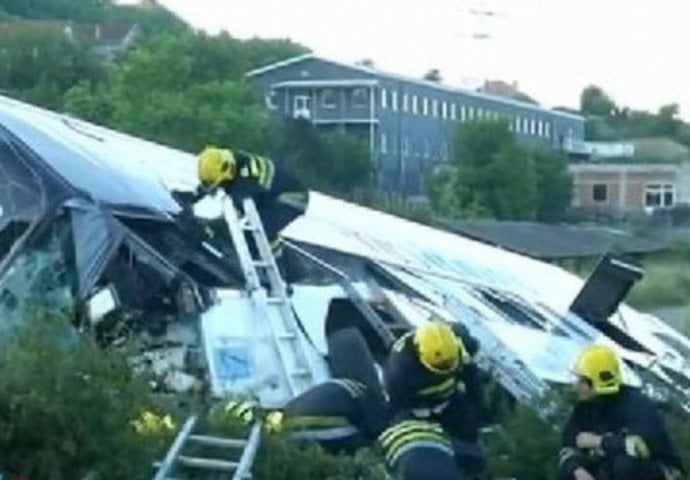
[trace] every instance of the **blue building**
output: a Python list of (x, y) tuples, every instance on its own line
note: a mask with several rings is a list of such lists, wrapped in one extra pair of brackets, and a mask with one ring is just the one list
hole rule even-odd
[(435, 167), (450, 159), (453, 134), (459, 124), (475, 120), (503, 118), (509, 120), (511, 128), (521, 141), (536, 143), (567, 151), (584, 140), (584, 119), (579, 116), (505, 98), (452, 87), (436, 82), (385, 73), (364, 65), (349, 65), (308, 54), (281, 61), (252, 71), (246, 74), (264, 95), (267, 107), (278, 115), (294, 118), (307, 118), (320, 129), (342, 128), (365, 139), (370, 149), (381, 187), (410, 195), (424, 194), (426, 180)]

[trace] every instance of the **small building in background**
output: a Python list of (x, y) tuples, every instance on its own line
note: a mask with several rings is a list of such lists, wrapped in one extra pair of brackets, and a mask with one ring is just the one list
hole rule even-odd
[(650, 213), (656, 209), (669, 209), (680, 203), (688, 203), (687, 186), (681, 188), (682, 166), (672, 164), (618, 164), (586, 163), (584, 164), (572, 164), (569, 169), (573, 175), (574, 192), (572, 206), (586, 212), (627, 214), (645, 212)]

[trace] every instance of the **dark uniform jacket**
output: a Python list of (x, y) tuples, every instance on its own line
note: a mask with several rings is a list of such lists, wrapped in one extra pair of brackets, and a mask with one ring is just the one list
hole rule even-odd
[[(414, 343), (414, 332), (409, 332), (397, 340), (390, 353), (384, 371), (384, 382), (392, 409), (401, 409), (433, 408), (446, 402), (458, 389), (465, 390), (467, 384), (473, 384), (477, 372), (474, 364), (462, 365), (458, 371), (445, 374), (441, 374), (430, 371), (423, 365), (418, 357)], [(453, 328), (462, 340), (470, 356), (474, 355), (478, 349), (478, 343), (461, 324), (452, 324)]]
[[(472, 362), (461, 365), (457, 371), (447, 374), (437, 374), (427, 369), (419, 360), (413, 341), (413, 333), (409, 333), (398, 339), (388, 358), (388, 362), (383, 372), (384, 385), (389, 398), (388, 402), (392, 417), (397, 419), (414, 418), (427, 418), (441, 424), (444, 430), (452, 439), (473, 444), (478, 442), (480, 428), (487, 423), (489, 417), (484, 400), (483, 381), (479, 368)], [(452, 327), (457, 336), (461, 338), (469, 356), (474, 356), (479, 349), (479, 343), (465, 328), (462, 324), (454, 323)]]
[(649, 450), (650, 458), (668, 466), (682, 470), (682, 465), (664, 425), (663, 420), (652, 401), (645, 396), (637, 389), (623, 385), (620, 392), (614, 395), (598, 397), (590, 401), (576, 403), (562, 433), (561, 471), (567, 476), (579, 467), (584, 467), (592, 455), (596, 456), (596, 452), (584, 452), (576, 449), (576, 436), (582, 432), (589, 432), (604, 436), (599, 454), (605, 458), (626, 455), (626, 436), (633, 435), (641, 437)]
[[(296, 207), (294, 203), (285, 203), (286, 197), (291, 197), (300, 201), (306, 201), (307, 191), (299, 181), (279, 167), (271, 159), (241, 151), (233, 152), (236, 162), (236, 176), (232, 180), (224, 182), (220, 186), (228, 196), (233, 199), (237, 207), (241, 208), (243, 199), (250, 197), (254, 200), (269, 241), (273, 244), (278, 240), (279, 234), (286, 226), (303, 213), (303, 208)], [(201, 185), (194, 193), (175, 192), (175, 197), (184, 204), (194, 204), (207, 194)]]

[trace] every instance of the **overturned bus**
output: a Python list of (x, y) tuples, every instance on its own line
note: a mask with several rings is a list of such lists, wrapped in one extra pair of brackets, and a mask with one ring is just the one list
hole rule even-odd
[[(192, 155), (0, 96), (0, 330), (4, 336), (23, 323), (32, 307), (64, 311), (77, 331), (94, 336), (102, 345), (129, 345), (134, 366), (148, 370), (157, 380), (157, 389), (177, 391), (204, 389), (219, 397), (239, 393), (253, 393), (267, 406), (279, 405), (298, 393), (290, 384), (284, 358), (276, 348), (272, 323), (246, 286), (239, 258), (230, 235), (209, 237), (203, 227), (223, 219), (222, 204), (210, 197), (189, 212), (171, 192), (196, 188), (195, 159)], [(638, 312), (622, 303), (630, 287), (644, 275), (637, 264), (614, 255), (605, 256), (587, 281), (555, 266), (311, 191), (305, 211), (283, 231), (292, 255), (304, 265), (305, 277), (291, 286), (290, 301), (308, 359), (313, 384), (349, 368), (329, 350), (334, 333), (353, 328), (365, 342), (373, 364), (381, 361), (396, 336), (436, 315), (463, 324), (482, 342), (478, 363), (514, 401), (528, 401), (554, 386), (569, 384), (571, 364), (582, 346), (595, 341), (613, 346), (625, 361), (625, 382), (642, 386), (659, 398), (676, 400), (690, 410), (690, 340), (655, 317)]]

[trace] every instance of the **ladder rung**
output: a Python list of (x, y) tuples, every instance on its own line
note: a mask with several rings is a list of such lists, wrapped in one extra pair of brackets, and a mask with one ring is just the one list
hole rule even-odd
[(298, 338), (296, 334), (294, 333), (286, 333), (278, 335), (278, 339), (283, 340), (294, 340)]
[(234, 471), (239, 464), (237, 462), (233, 462), (215, 459), (200, 458), (196, 457), (180, 456), (178, 459), (179, 463), (185, 466), (192, 467), (225, 471)]
[(256, 261), (253, 261), (253, 265), (260, 268), (267, 268), (271, 267), (271, 263), (268, 261), (258, 260), (259, 261), (254, 260)]
[(270, 305), (279, 305), (284, 304), (287, 302), (285, 298), (279, 297), (269, 297), (266, 302)]
[(236, 439), (228, 439), (217, 437), (212, 436), (196, 435), (191, 435), (188, 440), (201, 444), (211, 446), (230, 448), (242, 448), (247, 444), (246, 440)]
[(299, 369), (294, 371), (290, 374), (293, 376), (304, 377), (311, 376), (311, 372), (307, 369)]

